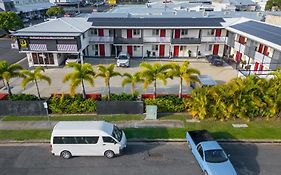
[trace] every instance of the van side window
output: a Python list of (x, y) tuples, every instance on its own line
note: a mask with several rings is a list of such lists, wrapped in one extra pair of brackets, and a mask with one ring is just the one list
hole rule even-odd
[(62, 137), (63, 143), (66, 144), (76, 144), (77, 143), (74, 137)]
[(98, 141), (99, 137), (84, 137), (87, 144), (96, 144)]
[(103, 142), (108, 143), (116, 143), (116, 142), (113, 138), (109, 137), (101, 137), (103, 138)]
[(63, 144), (63, 142), (62, 137), (54, 137), (53, 140), (53, 144)]

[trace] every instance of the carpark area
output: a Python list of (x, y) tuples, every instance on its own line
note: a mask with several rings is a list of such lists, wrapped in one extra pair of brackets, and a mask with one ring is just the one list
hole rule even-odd
[[(76, 157), (66, 160), (59, 157), (52, 156), (49, 151), (49, 144), (26, 145), (22, 144), (20, 146), (4, 145), (0, 146), (1, 161), (0, 162), (0, 169), (1, 175), (47, 175), (51, 174), (64, 175), (84, 175), (88, 174), (103, 175), (105, 174), (116, 175), (124, 174), (129, 175), (169, 175), (173, 174), (180, 175), (201, 175), (203, 174), (192, 154), (185, 143), (138, 143), (129, 143), (124, 155), (112, 159), (108, 159), (103, 157)], [(222, 146), (230, 156), (230, 159), (239, 175), (277, 175), (281, 174), (280, 163), (280, 156), (281, 152), (280, 145), (260, 144), (250, 144), (233, 143), (229, 144), (222, 144)]]
[[(237, 71), (230, 66), (224, 63), (224, 65), (219, 67), (212, 65), (205, 59), (188, 59), (190, 62), (190, 67), (198, 69), (202, 74), (206, 74), (211, 76), (218, 84), (221, 84), (229, 81), (232, 79), (237, 77)], [(39, 82), (40, 91), (42, 95), (47, 97), (54, 93), (69, 93), (69, 82), (65, 83), (61, 83), (65, 74), (73, 70), (70, 68), (62, 67), (60, 68), (46, 68), (45, 73), (51, 78), (52, 82), (51, 87), (45, 82)], [(166, 87), (159, 81), (157, 81), (157, 93), (164, 94), (177, 94), (179, 90), (179, 81), (178, 77), (173, 79), (168, 79)], [(15, 78), (11, 84), (13, 93), (24, 93), (37, 94), (36, 88), (34, 84), (29, 84), (24, 91), (21, 87), (21, 78)], [(111, 93), (121, 93), (123, 92), (130, 93), (130, 85), (128, 85), (123, 88), (121, 85), (122, 81), (122, 77), (113, 77), (110, 82), (111, 86)], [(148, 61), (152, 64), (156, 62), (151, 60), (132, 59), (130, 68), (116, 67), (116, 71), (123, 73), (132, 73), (136, 72), (140, 70), (139, 65), (142, 61)], [(86, 93), (99, 93), (106, 94), (106, 90), (103, 78), (95, 78), (95, 87), (90, 87), (86, 82)], [(91, 63), (97, 72), (96, 65), (102, 64), (106, 65), (111, 63), (116, 64), (116, 59), (88, 59), (84, 61), (90, 63)], [(149, 86), (147, 90), (143, 90), (141, 83), (137, 87), (137, 91), (144, 93), (153, 93), (153, 87)], [(170, 59), (172, 60), (156, 60), (162, 64), (163, 64), (175, 61), (181, 64), (183, 60)], [(183, 93), (190, 93), (192, 89), (188, 86), (184, 85), (183, 88)], [(81, 88), (77, 88), (77, 92), (81, 92)], [(7, 92), (2, 89), (1, 92)]]

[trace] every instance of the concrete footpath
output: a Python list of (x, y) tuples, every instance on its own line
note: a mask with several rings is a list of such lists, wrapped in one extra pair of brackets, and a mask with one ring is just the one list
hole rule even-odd
[[(161, 127), (170, 128), (184, 128), (184, 125), (182, 121), (176, 120), (154, 120), (156, 121), (150, 120), (136, 120), (134, 121), (122, 121), (114, 122), (118, 127), (123, 128), (157, 128)], [(23, 130), (42, 129), (51, 129), (56, 125), (57, 121), (50, 121), (52, 122), (44, 121), (0, 121), (0, 130)]]

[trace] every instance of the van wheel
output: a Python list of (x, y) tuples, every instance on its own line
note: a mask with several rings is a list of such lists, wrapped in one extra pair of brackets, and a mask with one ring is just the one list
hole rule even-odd
[(205, 171), (204, 170), (204, 175), (208, 175), (209, 174)]
[(70, 152), (65, 150), (66, 151), (62, 151), (60, 155), (62, 158), (67, 159), (71, 158), (72, 156)]
[(104, 154), (105, 156), (106, 157), (110, 159), (114, 157), (115, 155), (113, 151), (109, 150), (107, 150), (107, 152), (106, 150)]

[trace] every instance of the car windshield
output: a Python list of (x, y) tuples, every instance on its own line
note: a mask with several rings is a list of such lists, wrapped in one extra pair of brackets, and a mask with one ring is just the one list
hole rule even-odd
[(228, 158), (222, 149), (216, 149), (214, 150), (209, 150), (205, 151), (205, 158), (206, 162), (213, 163), (219, 163), (224, 162), (228, 160)]
[(120, 55), (118, 59), (125, 60), (129, 59), (128, 58), (128, 57), (124, 55)]
[(112, 136), (120, 142), (122, 138), (122, 131), (116, 126), (114, 126), (113, 129)]

